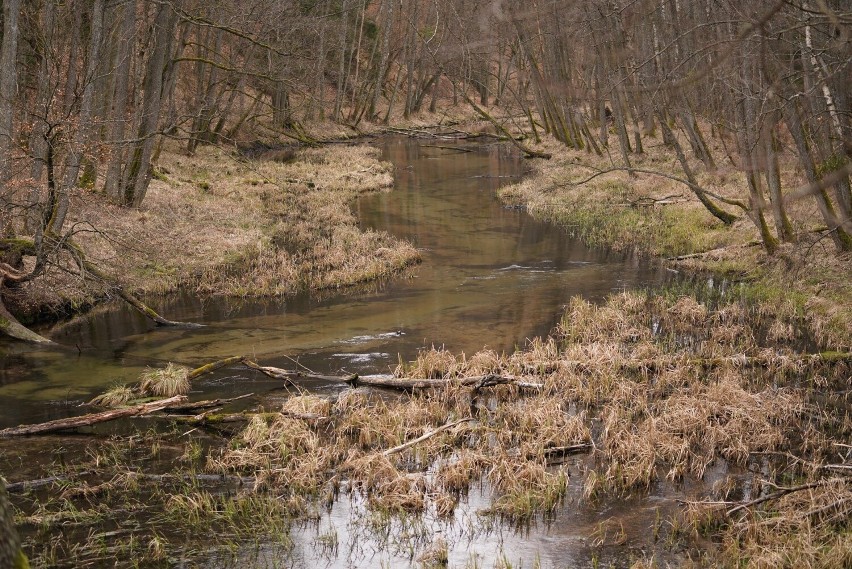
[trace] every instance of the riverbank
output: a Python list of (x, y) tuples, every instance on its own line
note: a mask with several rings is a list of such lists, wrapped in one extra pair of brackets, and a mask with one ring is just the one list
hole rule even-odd
[[(689, 274), (708, 274), (735, 286), (735, 290), (757, 314), (777, 319), (780, 326), (795, 328), (803, 341), (815, 343), (823, 348), (848, 351), (852, 345), (852, 259), (849, 254), (837, 254), (823, 232), (818, 212), (810, 203), (794, 202), (788, 212), (801, 237), (796, 244), (785, 244), (771, 257), (761, 248), (756, 226), (736, 208), (727, 208), (741, 218), (727, 227), (706, 211), (688, 187), (664, 176), (682, 176), (675, 158), (660, 140), (652, 137), (645, 140), (643, 154), (630, 157), (635, 168), (659, 171), (661, 175), (641, 173), (633, 177), (622, 171), (594, 175), (613, 166), (607, 157), (568, 149), (552, 140), (539, 146), (553, 155), (553, 159), (531, 161), (531, 172), (523, 181), (502, 188), (498, 195), (508, 204), (525, 207), (532, 215), (558, 224), (591, 245), (621, 251), (633, 250), (661, 260), (671, 269)], [(727, 200), (742, 197), (746, 183), (744, 174), (726, 163), (710, 173), (695, 160), (693, 165), (701, 185)], [(791, 156), (782, 161), (781, 177), (784, 188), (795, 188), (805, 183)]]
[[(299, 291), (337, 288), (386, 277), (419, 260), (419, 253), (411, 245), (384, 233), (359, 230), (351, 204), (362, 194), (393, 189), (392, 165), (380, 160), (378, 149), (362, 146), (337, 144), (269, 153), (251, 160), (232, 149), (206, 145), (190, 156), (170, 145), (162, 154), (143, 206), (137, 211), (112, 205), (100, 194), (78, 189), (71, 200), (76, 241), (95, 264), (120, 284), (138, 295), (159, 295), (182, 289), (195, 290), (199, 295), (256, 296), (288, 295)], [(11, 303), (25, 320), (32, 321), (52, 311), (72, 311), (94, 303), (108, 293), (100, 282), (75, 277), (54, 266), (39, 283), (21, 288)]]

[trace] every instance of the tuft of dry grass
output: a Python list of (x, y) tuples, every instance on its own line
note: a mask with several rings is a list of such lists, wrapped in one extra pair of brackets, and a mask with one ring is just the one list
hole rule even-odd
[(165, 368), (149, 369), (140, 374), (139, 383), (140, 392), (144, 395), (170, 397), (177, 395), (183, 395), (189, 392), (190, 388), (190, 383), (188, 379), (189, 368), (177, 365), (169, 362)]
[(133, 389), (125, 385), (116, 385), (104, 393), (93, 398), (89, 403), (90, 405), (106, 407), (119, 407), (124, 405), (136, 397)]

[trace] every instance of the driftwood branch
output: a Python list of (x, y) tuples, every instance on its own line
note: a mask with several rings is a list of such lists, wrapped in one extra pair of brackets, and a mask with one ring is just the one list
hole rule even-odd
[(37, 435), (45, 434), (88, 426), (121, 418), (148, 414), (182, 404), (187, 400), (186, 396), (178, 395), (173, 397), (139, 405), (68, 418), (55, 420), (43, 423), (31, 425), (24, 425), (0, 430), (0, 438), (6, 438), (18, 436)]
[(354, 386), (364, 386), (388, 388), (408, 391), (412, 390), (441, 388), (453, 385), (478, 388), (490, 387), (498, 385), (508, 384), (528, 389), (542, 389), (543, 385), (539, 383), (525, 382), (515, 376), (507, 375), (487, 374), (486, 375), (449, 378), (398, 378), (390, 376), (355, 376), (345, 381)]
[(591, 443), (582, 443), (574, 445), (548, 448), (544, 450), (544, 456), (547, 461), (548, 466), (555, 466), (563, 463), (568, 456), (588, 451), (594, 448)]
[(473, 421), (474, 417), (468, 417), (454, 422), (448, 423), (424, 434), (417, 438), (392, 448), (386, 450), (382, 452), (382, 456), (389, 456), (393, 454), (401, 452), (442, 432), (450, 429), (467, 422)]
[(780, 498), (788, 494), (818, 487), (835, 481), (838, 479), (826, 479), (815, 482), (793, 487), (782, 488), (775, 492), (747, 502), (742, 503), (727, 511), (725, 515), (730, 516), (743, 509), (749, 508), (762, 503)]
[(170, 406), (163, 410), (173, 413), (184, 413), (220, 407), (226, 404), (253, 396), (255, 393), (248, 393), (236, 397), (223, 399), (221, 398), (213, 400), (206, 400), (195, 402), (191, 402)]
[(753, 240), (746, 243), (717, 248), (706, 251), (667, 258), (668, 261), (679, 261), (702, 257), (716, 253), (723, 252), (730, 249), (739, 248), (743, 248), (761, 246), (762, 242), (758, 240)]
[[(19, 493), (24, 492), (44, 486), (60, 482), (63, 482), (72, 478), (71, 475), (60, 475), (40, 479), (28, 480), (12, 483), (7, 483), (6, 488), (9, 493)], [(92, 472), (93, 471), (83, 471), (79, 472), (75, 472), (73, 476), (83, 476)]]
[(233, 356), (226, 358), (203, 365), (190, 371), (187, 375), (187, 379), (191, 381), (203, 375), (232, 364), (243, 362), (245, 358), (242, 356)]
[(282, 380), (292, 386), (296, 385), (292, 382), (293, 378), (305, 378), (316, 379), (340, 382), (344, 382), (348, 379), (340, 376), (332, 376), (312, 373), (299, 370), (290, 370), (269, 366), (262, 366), (251, 360), (243, 358), (242, 362), (246, 367), (260, 372), (272, 378)]

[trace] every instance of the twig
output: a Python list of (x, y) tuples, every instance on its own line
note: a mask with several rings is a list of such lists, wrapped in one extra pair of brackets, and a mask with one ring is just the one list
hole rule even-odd
[(726, 516), (730, 516), (738, 511), (744, 509), (760, 504), (764, 502), (777, 499), (788, 494), (823, 486), (838, 479), (828, 479), (793, 487), (782, 488), (777, 492), (740, 504), (726, 512)]
[(450, 423), (444, 425), (417, 438), (400, 445), (393, 447), (382, 452), (382, 456), (388, 456), (400, 452), (432, 437), (435, 435), (459, 425), (474, 420), (474, 417), (468, 417), (463, 419)]

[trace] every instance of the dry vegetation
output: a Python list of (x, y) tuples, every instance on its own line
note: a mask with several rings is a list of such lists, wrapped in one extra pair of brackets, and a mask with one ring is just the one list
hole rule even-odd
[[(217, 481), (251, 481), (231, 498), (205, 485), (168, 485), (154, 490), (142, 475), (127, 476), (127, 457), (97, 456), (102, 476), (111, 471), (110, 498), (139, 502), (138, 492), (150, 492), (167, 512), (137, 538), (169, 552), (172, 548), (169, 522), (179, 518), (181, 528), (219, 532), (241, 544), (252, 533), (282, 540), (292, 519), (312, 518), (316, 509), (352, 493), (361, 497), (369, 510), (381, 516), (433, 515), (449, 521), (474, 484), (490, 487), (490, 506), (481, 514), (511, 523), (528, 523), (554, 511), (566, 498), (569, 476), (565, 456), (581, 453), (583, 468), (570, 474), (582, 477), (584, 503), (591, 506), (632, 494), (644, 494), (655, 484), (702, 480), (711, 466), (723, 476), (684, 494), (672, 491), (688, 503), (683, 515), (669, 521), (673, 537), (652, 547), (683, 555), (696, 537), (704, 536), (698, 561), (709, 566), (836, 567), (847, 565), (852, 557), (849, 527), (852, 498), (848, 408), (849, 355), (802, 356), (795, 335), (777, 333), (788, 326), (751, 311), (739, 301), (706, 303), (675, 293), (656, 295), (632, 292), (615, 295), (599, 306), (575, 297), (551, 338), (532, 341), (526, 350), (502, 356), (486, 350), (469, 357), (432, 349), (396, 370), (397, 377), (446, 379), (444, 386), (396, 396), (364, 388), (344, 390), (337, 398), (294, 392), (279, 411), (258, 413), (234, 434), (226, 448), (216, 445), (204, 450), (182, 441), (183, 457), (191, 467), (183, 476), (215, 475)], [(80, 505), (78, 493), (44, 505), (23, 519), (29, 525), (78, 507), (76, 522), (84, 526), (100, 515), (93, 506)], [(516, 378), (505, 385), (463, 385), (461, 378), (490, 374)], [(461, 419), (468, 419), (402, 450), (395, 447)], [(82, 494), (104, 493), (103, 482)], [(133, 479), (132, 488), (118, 482)]]
[[(143, 208), (135, 210), (117, 207), (81, 189), (75, 199), (77, 239), (92, 260), (136, 293), (157, 294), (188, 288), (202, 294), (253, 296), (290, 294), (305, 289), (335, 288), (387, 276), (420, 259), (415, 248), (384, 233), (360, 231), (350, 203), (360, 194), (389, 189), (393, 182), (390, 164), (378, 161), (378, 151), (365, 146), (340, 145), (309, 149), (271, 152), (256, 160), (244, 158), (231, 149), (204, 146), (190, 157), (172, 147), (163, 153)], [(21, 291), (33, 314), (47, 306), (77, 306), (89, 304), (105, 292), (94, 282), (80, 282), (57, 269), (50, 272), (44, 288)]]

